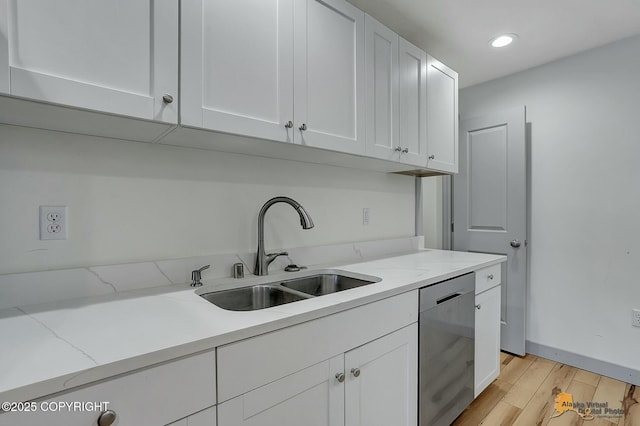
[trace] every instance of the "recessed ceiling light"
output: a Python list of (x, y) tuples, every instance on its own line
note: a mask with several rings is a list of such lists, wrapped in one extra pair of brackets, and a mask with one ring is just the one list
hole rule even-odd
[(494, 47), (498, 48), (507, 46), (513, 42), (518, 36), (515, 34), (511, 33), (509, 34), (504, 34), (494, 38), (490, 42), (492, 47)]

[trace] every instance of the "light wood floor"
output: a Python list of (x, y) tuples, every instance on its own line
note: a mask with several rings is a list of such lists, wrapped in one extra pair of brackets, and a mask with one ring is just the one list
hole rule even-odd
[[(501, 374), (452, 424), (457, 426), (498, 425), (550, 425), (619, 426), (640, 426), (640, 388), (620, 381), (531, 355), (520, 357), (501, 353)], [(622, 408), (626, 411), (623, 417), (602, 418), (597, 416), (591, 420), (583, 419), (574, 412), (565, 412), (554, 418), (556, 396), (561, 392), (572, 394), (574, 402), (608, 402), (609, 408)]]

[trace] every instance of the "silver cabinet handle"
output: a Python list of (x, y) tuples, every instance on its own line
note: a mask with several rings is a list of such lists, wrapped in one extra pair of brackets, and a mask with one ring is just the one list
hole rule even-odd
[(337, 373), (335, 376), (336, 380), (340, 383), (343, 383), (345, 379), (345, 377), (344, 373)]
[(111, 410), (106, 410), (101, 413), (97, 421), (98, 426), (109, 426), (113, 425), (117, 418), (117, 415), (115, 411)]
[(172, 95), (168, 94), (164, 94), (162, 98), (164, 103), (168, 104), (172, 103), (174, 99)]
[(486, 277), (490, 280), (493, 280), (494, 279), (494, 275), (492, 274), (491, 274)]
[(287, 121), (289, 122), (285, 123), (284, 127), (288, 129), (291, 129), (293, 126), (293, 122), (291, 121)]
[(476, 304), (475, 307), (478, 311), (479, 310), (481, 309), (481, 304)]
[(307, 126), (306, 123), (303, 123), (299, 128), (300, 131), (305, 131), (307, 130)]
[(408, 148), (403, 148), (401, 152), (403, 153), (407, 153), (409, 152)]
[(394, 151), (399, 152), (400, 152), (402, 151), (402, 147), (400, 146), (396, 146), (398, 147), (394, 148)]
[(351, 368), (351, 373), (354, 377), (358, 377), (360, 376), (360, 372), (359, 368), (353, 368), (352, 370)]
[(521, 246), (521, 242), (519, 240), (515, 240), (515, 239), (510, 242), (511, 247), (516, 248), (520, 247)]
[(434, 156), (433, 154), (429, 156), (428, 159), (435, 159), (435, 154)]

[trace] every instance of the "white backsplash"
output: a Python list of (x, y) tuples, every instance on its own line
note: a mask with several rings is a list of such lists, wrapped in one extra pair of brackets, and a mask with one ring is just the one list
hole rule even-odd
[[(0, 275), (0, 309), (10, 308), (83, 297), (96, 296), (117, 292), (189, 283), (192, 271), (206, 265), (212, 266), (202, 273), (203, 281), (232, 276), (233, 265), (240, 262), (244, 264), (245, 277), (252, 275), (255, 259), (255, 252), (249, 253), (215, 255), (178, 259), (50, 271)], [(412, 252), (423, 247), (423, 237), (409, 237), (396, 239), (285, 249), (290, 255), (277, 258), (268, 269), (272, 272), (281, 271), (289, 264), (296, 264), (301, 266), (340, 263), (350, 263), (382, 256)]]

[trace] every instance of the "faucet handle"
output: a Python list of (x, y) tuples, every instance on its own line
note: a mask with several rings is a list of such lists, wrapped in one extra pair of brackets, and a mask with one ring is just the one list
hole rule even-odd
[(273, 262), (277, 257), (282, 256), (288, 256), (288, 252), (284, 251), (285, 252), (271, 253), (265, 255), (266, 261), (267, 266)]
[(211, 265), (206, 265), (201, 268), (196, 270), (192, 270), (192, 281), (191, 286), (194, 287), (199, 286), (197, 287), (202, 286), (201, 279), (201, 272), (204, 270), (208, 269)]

